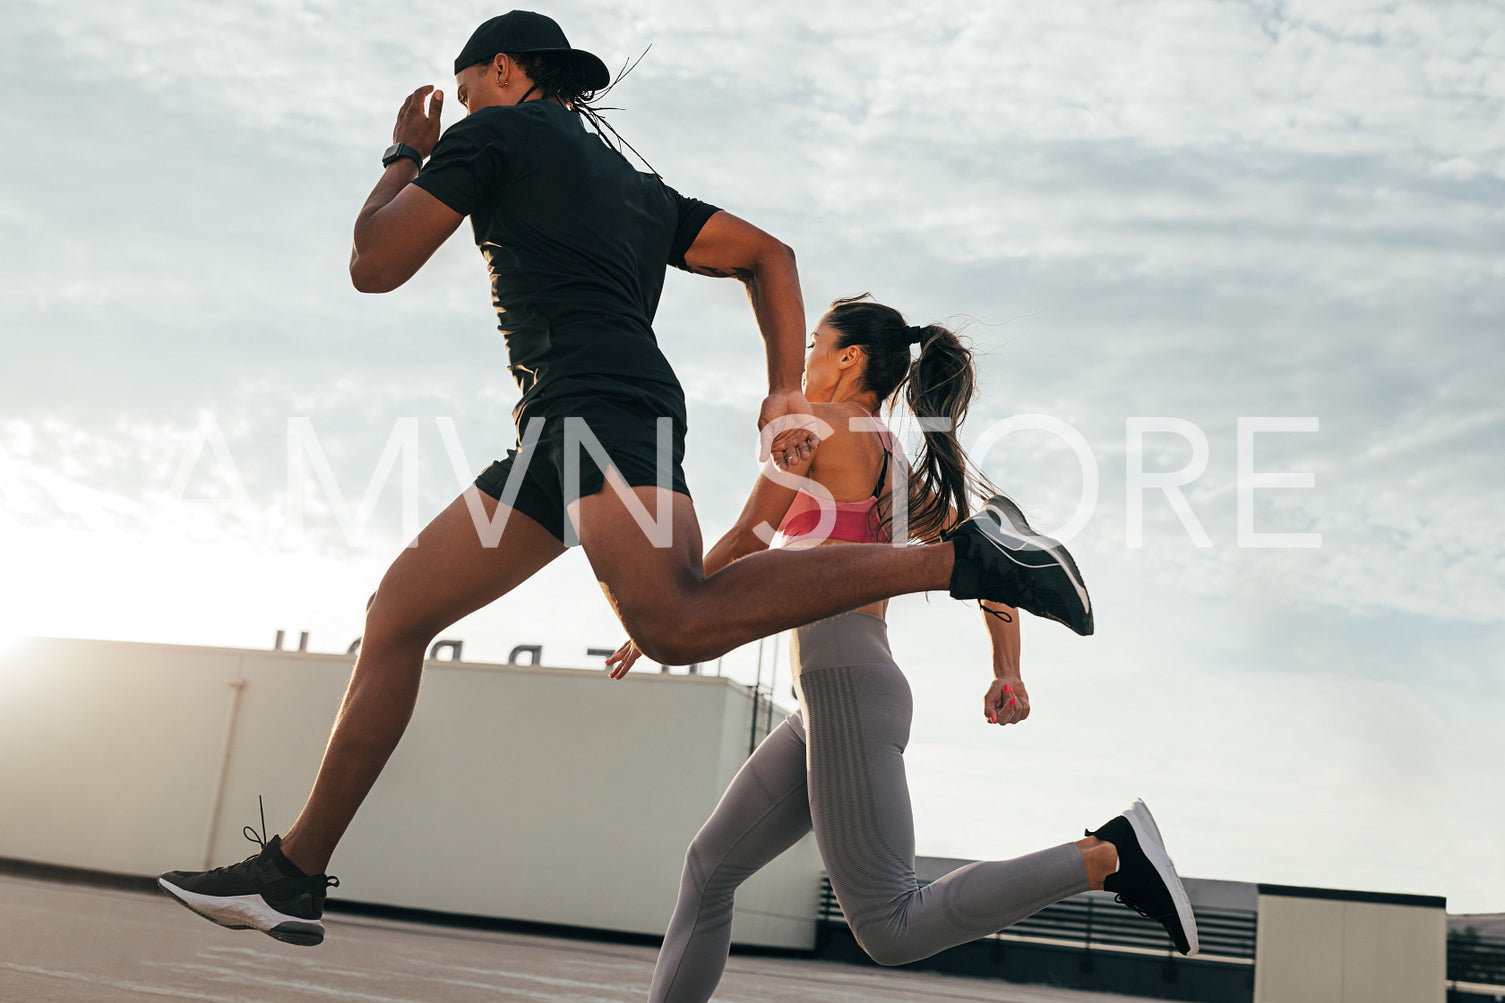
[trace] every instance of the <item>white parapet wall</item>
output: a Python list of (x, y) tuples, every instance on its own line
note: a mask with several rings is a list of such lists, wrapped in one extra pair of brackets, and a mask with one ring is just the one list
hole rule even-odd
[(1446, 921), (1445, 898), (1259, 885), (1254, 1003), (1442, 1003), (1445, 997), (1446, 953)]
[[(429, 661), (416, 712), (403, 740), (340, 847), (330, 868), (343, 882), (336, 895), (353, 901), (634, 933), (662, 934), (673, 907), (685, 848), (747, 755), (753, 708), (747, 688), (721, 678), (636, 672), (618, 682), (588, 670)], [(265, 800), (269, 834), (287, 829), (308, 793), (349, 674), (352, 656), (61, 639), (30, 639), (0, 653), (0, 857), (130, 874), (225, 864), (254, 852), (241, 827), (257, 824), (257, 796)], [(821, 863), (809, 835), (740, 890), (734, 938), (738, 943), (802, 949), (813, 947)]]

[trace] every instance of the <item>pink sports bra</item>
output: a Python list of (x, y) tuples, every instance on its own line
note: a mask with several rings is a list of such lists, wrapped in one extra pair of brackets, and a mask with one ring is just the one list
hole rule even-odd
[[(821, 527), (822, 505), (834, 508), (835, 521), (821, 539), (863, 543), (888, 542), (891, 537), (878, 520), (876, 506), (887, 473), (893, 447), (893, 434), (880, 422), (879, 433), (884, 450), (882, 465), (871, 496), (856, 502), (824, 501), (801, 489), (796, 495), (781, 522), (773, 546), (778, 547), (787, 546), (796, 541), (815, 537)], [(871, 412), (861, 409), (872, 418)]]

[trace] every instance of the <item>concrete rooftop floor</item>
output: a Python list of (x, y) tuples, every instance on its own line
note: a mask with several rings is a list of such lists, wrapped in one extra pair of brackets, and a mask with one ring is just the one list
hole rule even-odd
[[(158, 1000), (269, 1001), (357, 1001), (361, 1003), (447, 1003), (451, 1001), (550, 1001), (554, 1003), (625, 1003), (644, 1000), (657, 951), (650, 947), (446, 927), (335, 914), (326, 917), (327, 939), (319, 948), (289, 947), (256, 932), (222, 930), (162, 896), (0, 875), (0, 1000), (33, 1003)], [(733, 955), (716, 999), (728, 1003), (894, 1003), (923, 1000), (1001, 1003), (1151, 1003), (1138, 998), (789, 958)]]

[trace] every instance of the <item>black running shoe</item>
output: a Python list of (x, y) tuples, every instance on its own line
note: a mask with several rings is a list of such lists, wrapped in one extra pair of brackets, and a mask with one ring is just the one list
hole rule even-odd
[(195, 913), (229, 929), (256, 929), (280, 941), (301, 946), (316, 946), (325, 938), (322, 917), (327, 887), (338, 886), (338, 879), (326, 875), (306, 876), (289, 861), (280, 849), (280, 835), (267, 840), (247, 825), (246, 836), (261, 846), (260, 851), (239, 863), (207, 871), (170, 871), (159, 876), (159, 888)]
[(1074, 560), (1061, 543), (1033, 531), (1016, 505), (1003, 494), (993, 497), (981, 510), (943, 536), (955, 546), (955, 561), (950, 584), (950, 594), (957, 599), (983, 599), (1004, 603), (1064, 624), (1080, 635), (1091, 635), (1095, 629), (1090, 599)]
[(1161, 840), (1158, 827), (1144, 802), (1137, 799), (1130, 807), (1095, 831), (1089, 829), (1086, 834), (1113, 844), (1118, 851), (1118, 870), (1104, 880), (1104, 890), (1116, 893), (1116, 901), (1162, 924), (1182, 955), (1195, 955), (1199, 949), (1196, 921), (1187, 895)]

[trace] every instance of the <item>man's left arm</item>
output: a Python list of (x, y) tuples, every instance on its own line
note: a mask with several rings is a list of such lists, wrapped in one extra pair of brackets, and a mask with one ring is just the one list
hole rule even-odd
[[(804, 307), (793, 249), (761, 229), (725, 211), (718, 211), (708, 219), (684, 255), (687, 269), (701, 275), (738, 278), (746, 288), (757, 326), (766, 345), (769, 391), (760, 411), (759, 430), (778, 418), (813, 414), (801, 388), (806, 333)], [(806, 422), (796, 417), (793, 422), (782, 422), (773, 440), (765, 433), (759, 461), (771, 458), (781, 468), (787, 469), (790, 462), (809, 460), (818, 440)]]

